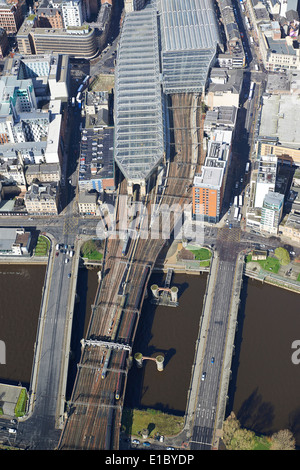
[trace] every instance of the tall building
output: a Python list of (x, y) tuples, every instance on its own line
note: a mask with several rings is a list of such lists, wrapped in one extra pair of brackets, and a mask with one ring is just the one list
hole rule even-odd
[(261, 214), (261, 230), (267, 232), (271, 234), (277, 234), (279, 225), (281, 220), (282, 216), (284, 201), (284, 195), (276, 192), (269, 191), (267, 195), (264, 198)]
[(254, 208), (262, 208), (265, 196), (271, 191), (275, 191), (276, 178), (277, 174), (277, 157), (273, 155), (261, 156), (259, 164), (257, 175), (256, 186), (255, 201)]
[(231, 156), (232, 131), (226, 130), (216, 130), (211, 133), (211, 137), (208, 144), (208, 149), (206, 158), (200, 174), (195, 176), (193, 184), (192, 193), (193, 217), (199, 216), (202, 220), (211, 223), (216, 223), (219, 221), (222, 208), (223, 197), (227, 178), (227, 174)]
[(161, 53), (163, 84), (164, 93), (202, 92), (205, 87), (210, 67), (215, 64), (218, 47), (221, 43), (221, 39), (216, 15), (213, 0), (158, 0), (158, 5), (161, 39)]

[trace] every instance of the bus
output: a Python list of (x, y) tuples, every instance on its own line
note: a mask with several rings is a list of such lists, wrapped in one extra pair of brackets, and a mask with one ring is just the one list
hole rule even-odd
[(238, 198), (236, 195), (234, 198), (234, 206), (237, 207), (238, 205)]
[(248, 17), (246, 15), (245, 20), (246, 26), (249, 31), (250, 29), (250, 25)]
[(239, 197), (239, 207), (242, 207), (243, 205), (243, 197), (241, 194)]
[(249, 172), (250, 166), (250, 162), (247, 162), (246, 164), (245, 173), (248, 174)]
[(240, 209), (237, 207), (236, 206), (234, 213), (234, 219), (237, 220), (238, 220), (239, 213)]
[(255, 85), (254, 82), (251, 82), (250, 89), (248, 97), (248, 100), (251, 101), (253, 97), (254, 85)]

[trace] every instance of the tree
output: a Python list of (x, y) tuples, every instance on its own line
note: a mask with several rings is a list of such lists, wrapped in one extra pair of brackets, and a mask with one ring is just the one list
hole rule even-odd
[(275, 249), (275, 255), (279, 261), (282, 266), (285, 266), (289, 264), (290, 262), (290, 257), (288, 252), (285, 248), (281, 247)]
[(270, 450), (295, 450), (295, 439), (291, 431), (287, 429), (285, 429), (273, 434), (271, 437), (271, 446)]
[(255, 433), (246, 429), (242, 429), (240, 426), (240, 423), (237, 419), (233, 411), (228, 417), (223, 424), (223, 436), (222, 438), (227, 450), (252, 450), (255, 445)]

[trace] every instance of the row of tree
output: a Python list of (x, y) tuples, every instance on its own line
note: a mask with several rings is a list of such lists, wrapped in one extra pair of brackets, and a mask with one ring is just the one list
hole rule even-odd
[[(228, 450), (253, 450), (257, 443), (256, 436), (254, 432), (241, 427), (240, 423), (233, 412), (232, 412), (224, 422), (223, 427), (223, 439), (224, 444)], [(287, 429), (273, 434), (269, 439), (270, 445), (270, 450), (295, 450), (296, 443), (293, 434)]]

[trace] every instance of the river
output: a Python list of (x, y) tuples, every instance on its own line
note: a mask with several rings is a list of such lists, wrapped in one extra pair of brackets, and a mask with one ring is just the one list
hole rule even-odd
[(294, 350), (291, 346), (293, 341), (300, 339), (300, 295), (277, 287), (246, 279), (244, 280), (239, 317), (239, 325), (236, 340), (236, 353), (232, 362), (233, 377), (231, 382), (229, 411), (233, 410), (243, 426), (256, 432), (269, 435), (279, 430), (288, 428), (292, 430), (299, 446), (300, 444), (300, 402), (299, 398), (300, 382), (300, 365), (293, 364), (291, 357)]
[(0, 264), (0, 320), (1, 330), (0, 340), (5, 342), (6, 356), (6, 364), (0, 364), (0, 383), (17, 384), (20, 382), (24, 386), (28, 387), (30, 381), (33, 362), (34, 348), (34, 344), (36, 340), (37, 328), (46, 269), (46, 265), (4, 265)]

